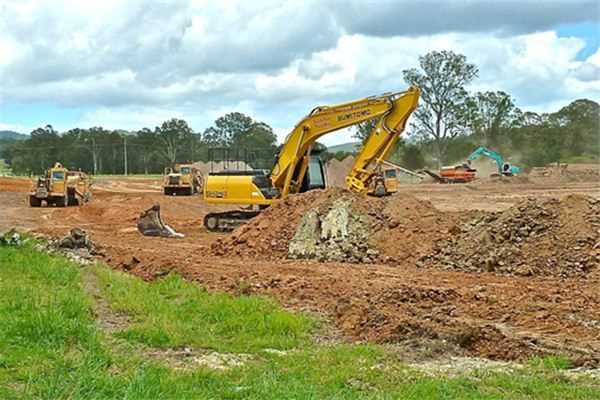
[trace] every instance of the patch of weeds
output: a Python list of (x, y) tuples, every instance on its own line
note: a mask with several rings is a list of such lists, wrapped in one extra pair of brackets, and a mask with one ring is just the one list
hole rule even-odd
[(532, 368), (544, 370), (556, 371), (572, 369), (574, 365), (573, 361), (569, 357), (565, 356), (547, 356), (543, 357), (534, 357), (530, 359), (528, 363)]
[(233, 353), (255, 353), (265, 348), (286, 349), (296, 347), (307, 342), (316, 322), (309, 317), (286, 311), (270, 299), (249, 295), (234, 296), (224, 293), (210, 293), (197, 285), (187, 282), (177, 275), (172, 274), (154, 282), (148, 283), (128, 275), (103, 268), (97, 268), (93, 271), (98, 275), (104, 295), (113, 309), (131, 316), (132, 320), (131, 326), (117, 333), (120, 338), (154, 347), (165, 348), (195, 347)]

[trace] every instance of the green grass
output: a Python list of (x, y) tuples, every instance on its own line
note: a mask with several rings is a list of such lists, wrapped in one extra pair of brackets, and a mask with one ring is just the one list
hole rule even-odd
[[(254, 297), (211, 294), (174, 276), (152, 283), (146, 283), (100, 266), (84, 269), (63, 259), (38, 253), (28, 245), (22, 248), (0, 247), (0, 399), (259, 399), (335, 399), (358, 398), (391, 399), (600, 399), (600, 383), (589, 378), (570, 378), (561, 371), (570, 365), (561, 357), (534, 360), (518, 372), (478, 371), (454, 377), (429, 377), (404, 365), (385, 347), (370, 345), (319, 345), (312, 342), (309, 335), (316, 325), (309, 317), (288, 313), (270, 300)], [(188, 346), (231, 352), (252, 352), (253, 358), (244, 365), (227, 371), (217, 371), (199, 367), (188, 370), (177, 370), (158, 360), (144, 357), (144, 349)], [(94, 273), (108, 302), (115, 311), (130, 314), (130, 325), (111, 334), (101, 330), (92, 311), (93, 300), (84, 290), (82, 274)], [(261, 351), (268, 348), (293, 349), (283, 356)]]
[(130, 276), (99, 267), (95, 270), (103, 285), (104, 292), (113, 309), (132, 316), (135, 322), (127, 329), (116, 334), (120, 337), (151, 346), (161, 348), (188, 346), (211, 349), (222, 352), (254, 353), (265, 348), (288, 349), (307, 343), (314, 322), (305, 316), (293, 314), (284, 310), (272, 301), (254, 296), (244, 296), (236, 297), (223, 293), (211, 294), (197, 285), (188, 283), (178, 276), (172, 275), (151, 284)]

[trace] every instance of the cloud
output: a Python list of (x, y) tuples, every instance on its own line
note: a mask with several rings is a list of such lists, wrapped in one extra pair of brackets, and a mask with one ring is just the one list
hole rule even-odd
[(580, 38), (556, 36), (556, 25), (593, 19), (599, 9), (596, 1), (458, 1), (394, 1), (322, 0), (292, 1), (271, 0), (258, 2), (238, 1), (179, 0), (171, 2), (137, 0), (90, 2), (70, 0), (0, 1), (0, 101), (17, 105), (48, 104), (64, 109), (79, 108), (87, 110), (80, 119), (71, 121), (73, 126), (101, 125), (129, 129), (153, 126), (170, 117), (186, 118), (197, 132), (206, 128), (219, 116), (230, 111), (242, 111), (273, 126), (281, 140), (297, 122), (314, 107), (406, 88), (401, 70), (418, 66), (418, 57), (432, 50), (452, 50), (463, 54), (480, 68), (480, 77), (472, 84), (471, 90), (503, 90), (511, 94), (522, 108), (544, 111), (582, 97), (600, 100), (600, 51), (583, 61), (575, 58), (586, 43)]
[(382, 37), (393, 36), (414, 36), (450, 32), (492, 32), (497, 31), (507, 34), (520, 34), (547, 30), (560, 24), (594, 21), (597, 17), (600, 6), (596, 0), (558, 0), (550, 1), (528, 0), (509, 0), (451, 1), (429, 0), (416, 1), (408, 0), (382, 0), (378, 1), (348, 0), (343, 2), (335, 2), (330, 6), (341, 24), (348, 32)]

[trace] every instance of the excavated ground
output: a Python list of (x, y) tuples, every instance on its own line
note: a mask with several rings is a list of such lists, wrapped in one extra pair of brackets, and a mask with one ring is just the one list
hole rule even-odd
[[(544, 182), (504, 185), (482, 183), (475, 185), (405, 185), (397, 196), (384, 200), (372, 199), (355, 207), (371, 218), (374, 236), (369, 245), (379, 249), (379, 257), (370, 264), (292, 260), (286, 258), (287, 245), (295, 233), (295, 224), (304, 216), (301, 205), (326, 211), (337, 194), (318, 194), (286, 200), (288, 207), (274, 207), (251, 224), (262, 234), (248, 231), (245, 243), (241, 231), (231, 235), (208, 233), (201, 226), (203, 216), (210, 211), (227, 209), (204, 205), (199, 197), (166, 197), (161, 195), (156, 180), (96, 180), (92, 202), (82, 207), (58, 208), (29, 208), (26, 199), (29, 182), (0, 177), (0, 230), (14, 227), (61, 238), (74, 226), (86, 230), (96, 244), (102, 248), (103, 260), (112, 266), (151, 280), (174, 271), (211, 289), (242, 293), (257, 293), (274, 297), (290, 308), (317, 313), (333, 323), (334, 335), (351, 340), (397, 344), (408, 351), (428, 356), (451, 353), (513, 360), (544, 353), (571, 354), (579, 364), (595, 365), (600, 359), (600, 273), (597, 267), (575, 274), (515, 274), (511, 272), (448, 268), (444, 260), (429, 260), (427, 268), (417, 267), (418, 261), (453, 243), (460, 255), (469, 235), (479, 249), (478, 235), (483, 228), (499, 229), (505, 221), (516, 218), (512, 213), (525, 205), (524, 215), (528, 216), (529, 203), (557, 214), (552, 223), (534, 215), (531, 219), (548, 225), (539, 260), (550, 256), (554, 246), (565, 238), (578, 238), (581, 224), (591, 236), (598, 233), (588, 212), (597, 210), (592, 198), (600, 199), (600, 188), (597, 182), (578, 183)], [(164, 220), (187, 237), (180, 239), (142, 237), (136, 230), (135, 223), (139, 212), (160, 201)], [(521, 259), (534, 260), (535, 248), (529, 238), (520, 243)], [(566, 241), (557, 253), (567, 253), (578, 243)], [(591, 242), (579, 246), (586, 251), (594, 250)], [(227, 248), (232, 240), (243, 241)], [(552, 197), (562, 200), (545, 202)]]

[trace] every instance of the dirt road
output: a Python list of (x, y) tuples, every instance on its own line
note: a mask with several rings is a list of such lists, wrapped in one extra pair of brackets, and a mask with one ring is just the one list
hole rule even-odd
[[(416, 268), (414, 263), (401, 260), (386, 264), (354, 264), (303, 262), (287, 260), (266, 261), (257, 257), (252, 260), (212, 255), (211, 246), (221, 235), (207, 232), (202, 227), (202, 219), (207, 212), (218, 209), (204, 204), (199, 197), (166, 197), (161, 194), (157, 181), (138, 179), (97, 180), (92, 202), (81, 207), (59, 208), (29, 208), (25, 198), (29, 183), (0, 178), (0, 229), (16, 227), (51, 236), (62, 236), (74, 227), (84, 228), (104, 251), (103, 260), (114, 267), (151, 280), (173, 270), (209, 288), (237, 293), (257, 293), (269, 295), (291, 308), (317, 313), (333, 323), (335, 334), (351, 340), (394, 343), (422, 355), (453, 353), (482, 356), (494, 359), (520, 359), (535, 354), (568, 352), (582, 364), (596, 364), (600, 359), (600, 271), (594, 271), (584, 278), (526, 277), (503, 276), (490, 273), (469, 273)], [(468, 210), (500, 211), (527, 197), (563, 197), (569, 194), (578, 193), (600, 198), (600, 188), (597, 182), (452, 185), (404, 185), (397, 197), (406, 193), (430, 201), (440, 210), (454, 212)], [(182, 239), (144, 238), (135, 229), (138, 213), (159, 201), (165, 221), (187, 236)]]

